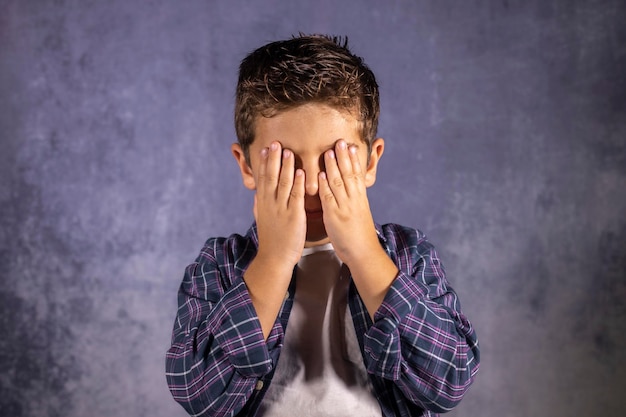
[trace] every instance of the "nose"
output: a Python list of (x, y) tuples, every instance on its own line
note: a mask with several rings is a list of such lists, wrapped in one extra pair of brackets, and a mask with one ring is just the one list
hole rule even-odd
[(305, 189), (306, 195), (311, 196), (317, 196), (319, 190), (318, 177), (320, 172), (324, 170), (324, 164), (323, 155), (309, 158), (302, 158), (300, 162), (301, 163), (301, 167), (305, 172)]
[(314, 196), (318, 194), (319, 187), (318, 183), (319, 167), (310, 167), (308, 168), (304, 168), (305, 174), (305, 189), (306, 195), (310, 196)]

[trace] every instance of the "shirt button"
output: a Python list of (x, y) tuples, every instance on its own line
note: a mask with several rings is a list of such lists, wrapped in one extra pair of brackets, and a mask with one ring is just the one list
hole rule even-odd
[(262, 380), (258, 380), (255, 387), (255, 390), (259, 391), (263, 389), (264, 384)]

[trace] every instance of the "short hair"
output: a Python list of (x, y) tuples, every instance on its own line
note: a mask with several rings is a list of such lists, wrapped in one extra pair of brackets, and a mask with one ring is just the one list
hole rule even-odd
[(249, 146), (254, 142), (255, 124), (258, 117), (271, 117), (283, 111), (308, 103), (321, 103), (355, 115), (359, 119), (361, 130), (361, 139), (368, 145), (368, 155), (377, 132), (380, 109), (378, 84), (373, 73), (365, 64), (361, 58), (353, 54), (348, 48), (348, 38), (334, 37), (323, 35), (305, 35), (301, 34), (290, 39), (267, 44), (257, 49), (245, 57), (240, 66), (236, 93), (235, 120), (236, 135), (249, 164)]

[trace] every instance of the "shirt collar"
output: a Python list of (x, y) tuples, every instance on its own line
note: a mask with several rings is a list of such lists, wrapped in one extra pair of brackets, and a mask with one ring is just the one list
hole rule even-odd
[(245, 236), (251, 239), (256, 249), (257, 247), (258, 249), (258, 233), (256, 221), (255, 220), (247, 232)]

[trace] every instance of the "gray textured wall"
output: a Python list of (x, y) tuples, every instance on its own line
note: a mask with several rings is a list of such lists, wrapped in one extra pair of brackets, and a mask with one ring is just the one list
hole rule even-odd
[(235, 139), (231, 119), (236, 71), (240, 58), (260, 44), (302, 31), (347, 34), (355, 51), (364, 57), (378, 76), (382, 92), (381, 135), (388, 140), (378, 182), (369, 195), (378, 222), (395, 221), (424, 229), (440, 250), (450, 278), (480, 335), (483, 359), (480, 377), (453, 416), (519, 417), (534, 416), (622, 416), (625, 408), (626, 348), (626, 4), (622, 1), (484, 1), (460, 2), (302, 1), (50, 1), (2, 0), (0, 7), (0, 411), (1, 416), (184, 416), (183, 410), (169, 397), (164, 378), (164, 360), (176, 308), (176, 293), (185, 265), (193, 260), (207, 236), (245, 231), (251, 220), (251, 195), (242, 186), (228, 147)]

